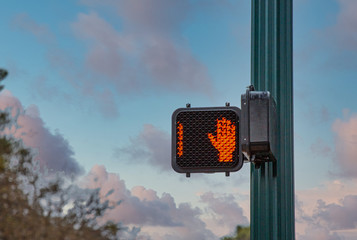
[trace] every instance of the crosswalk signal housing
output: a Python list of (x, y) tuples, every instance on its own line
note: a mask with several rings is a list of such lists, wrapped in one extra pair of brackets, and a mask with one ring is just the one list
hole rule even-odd
[(242, 124), (245, 128), (242, 128), (241, 137), (242, 141), (241, 142), (242, 151), (248, 160), (254, 163), (258, 163), (258, 168), (260, 163), (272, 161), (276, 161), (277, 125), (276, 103), (269, 91), (254, 91), (254, 87), (251, 86), (241, 98), (242, 110)]
[(172, 166), (175, 171), (181, 173), (186, 173), (186, 176), (190, 176), (190, 173), (203, 173), (226, 172), (227, 177), (230, 172), (237, 171), (243, 166), (243, 160), (240, 145), (240, 109), (236, 107), (231, 107), (224, 107), (196, 108), (181, 108), (176, 110), (172, 116)]

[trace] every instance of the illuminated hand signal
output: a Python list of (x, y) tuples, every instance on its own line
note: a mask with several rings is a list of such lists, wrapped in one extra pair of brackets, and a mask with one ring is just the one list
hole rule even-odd
[(177, 148), (178, 152), (177, 153), (180, 158), (183, 154), (183, 126), (179, 121), (178, 123), (177, 129), (178, 131), (178, 139), (179, 141), (177, 143), (178, 147)]
[(219, 152), (218, 157), (219, 155), (219, 162), (232, 162), (233, 160), (233, 153), (235, 149), (236, 143), (236, 127), (231, 121), (226, 119), (227, 118), (222, 118), (222, 120), (217, 119), (217, 128), (216, 133), (217, 131), (217, 136), (214, 136), (210, 133), (208, 133), (208, 137), (210, 140), (212, 144)]

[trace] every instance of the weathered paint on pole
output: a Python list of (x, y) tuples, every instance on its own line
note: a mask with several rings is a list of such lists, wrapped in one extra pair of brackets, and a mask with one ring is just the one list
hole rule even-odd
[(260, 168), (256, 169), (252, 163), (251, 168), (251, 240), (288, 240), (295, 239), (294, 189), (293, 133), (293, 88), (292, 49), (292, 0), (252, 0), (252, 22), (251, 83), (257, 91), (270, 91), (275, 99), (277, 104), (277, 119), (278, 123), (277, 132), (277, 161), (263, 164)]

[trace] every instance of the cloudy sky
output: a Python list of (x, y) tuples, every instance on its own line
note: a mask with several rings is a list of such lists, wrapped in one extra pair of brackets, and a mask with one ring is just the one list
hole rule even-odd
[[(222, 174), (194, 174), (188, 179), (172, 170), (170, 165), (171, 115), (174, 110), (190, 102), (193, 107), (222, 106), (227, 102), (240, 107), (240, 96), (250, 83), (250, 0), (91, 0), (35, 1), (16, 0), (2, 2), (0, 18), (1, 37), (0, 54), (0, 67), (10, 70), (5, 82), (6, 88), (0, 95), (0, 109), (9, 109), (20, 127), (8, 129), (15, 136), (21, 139), (37, 153), (36, 158), (42, 168), (52, 172), (61, 172), (88, 187), (102, 187), (102, 197), (122, 203), (108, 214), (106, 218), (141, 228), (137, 239), (181, 240), (188, 239), (215, 239), (232, 233), (236, 225), (249, 225), (249, 163), (228, 178)], [(322, 240), (357, 239), (357, 104), (357, 0), (294, 0), (294, 93), (296, 224), (296, 236), (298, 240), (318, 239)], [(110, 197), (105, 194), (114, 189)]]

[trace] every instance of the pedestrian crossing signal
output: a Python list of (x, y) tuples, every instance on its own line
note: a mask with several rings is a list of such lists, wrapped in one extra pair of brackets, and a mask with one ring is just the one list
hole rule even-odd
[(174, 170), (180, 173), (185, 173), (189, 176), (190, 173), (202, 173), (225, 172), (229, 175), (229, 172), (237, 171), (243, 166), (243, 160), (240, 145), (240, 109), (236, 107), (222, 107), (200, 108), (189, 108), (179, 108), (172, 114), (172, 166)]

